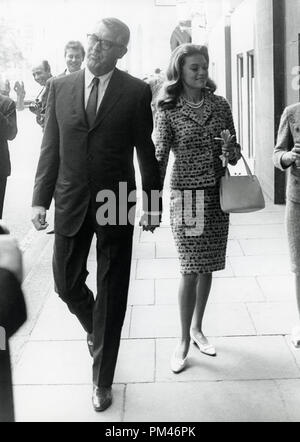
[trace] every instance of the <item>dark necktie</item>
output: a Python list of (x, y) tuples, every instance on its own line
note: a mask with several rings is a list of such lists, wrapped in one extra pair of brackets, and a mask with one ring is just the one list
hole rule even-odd
[(88, 101), (86, 109), (86, 112), (88, 124), (90, 128), (92, 127), (95, 121), (97, 111), (98, 93), (99, 78), (95, 77), (94, 77), (92, 81), (93, 86), (92, 87)]

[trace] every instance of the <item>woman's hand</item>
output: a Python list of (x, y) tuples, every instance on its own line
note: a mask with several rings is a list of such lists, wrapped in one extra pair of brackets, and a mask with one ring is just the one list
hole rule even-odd
[(298, 163), (298, 160), (300, 164), (300, 144), (296, 143), (294, 147), (291, 151), (284, 153), (281, 158), (281, 162), (283, 166), (284, 167), (288, 167), (290, 166), (297, 161)]
[(214, 139), (222, 142), (222, 156), (221, 154), (220, 158), (222, 161), (223, 167), (227, 167), (229, 161), (230, 161), (235, 158), (236, 154), (236, 149), (234, 139), (235, 141), (235, 135), (231, 135), (228, 129), (221, 131), (221, 138), (216, 138)]

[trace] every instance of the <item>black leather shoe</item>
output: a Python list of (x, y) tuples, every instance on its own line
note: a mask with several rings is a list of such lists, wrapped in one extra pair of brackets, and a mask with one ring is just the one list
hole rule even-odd
[(93, 334), (87, 334), (87, 343), (89, 352), (92, 358), (93, 356)]
[(98, 387), (94, 385), (93, 388), (93, 394), (92, 399), (94, 410), (97, 412), (101, 412), (107, 409), (112, 403), (112, 391), (111, 387)]

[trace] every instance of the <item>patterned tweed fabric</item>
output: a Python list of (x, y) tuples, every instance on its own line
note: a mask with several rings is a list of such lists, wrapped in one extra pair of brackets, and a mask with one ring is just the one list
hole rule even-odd
[(174, 238), (179, 257), (182, 274), (206, 274), (225, 269), (226, 252), (229, 224), (229, 215), (222, 212), (219, 201), (219, 187), (215, 186), (200, 190), (186, 193), (184, 196), (176, 192), (172, 193), (170, 209), (171, 225)]

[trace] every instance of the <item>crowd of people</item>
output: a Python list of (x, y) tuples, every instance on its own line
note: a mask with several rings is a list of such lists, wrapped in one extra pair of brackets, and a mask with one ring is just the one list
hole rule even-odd
[[(198, 346), (200, 351), (209, 356), (216, 356), (217, 352), (205, 335), (202, 324), (214, 272), (225, 269), (230, 216), (221, 210), (219, 193), (220, 181), (228, 164), (236, 165), (241, 156), (241, 146), (237, 143), (231, 109), (226, 99), (216, 94), (216, 86), (209, 76), (209, 56), (207, 47), (185, 42), (174, 48), (155, 108), (151, 109), (152, 96), (149, 84), (116, 68), (118, 60), (125, 56), (130, 37), (129, 27), (116, 18), (106, 18), (97, 23), (87, 38), (86, 68), (80, 69), (86, 53), (81, 43), (71, 41), (65, 48), (66, 71), (53, 78), (48, 61), (43, 61), (32, 69), (34, 78), (43, 88), (31, 110), (36, 114), (38, 123), (43, 127), (43, 137), (33, 193), (32, 223), (39, 232), (48, 228), (47, 212), (54, 197), (55, 203), (55, 231), (53, 261), (55, 291), (77, 317), (86, 333), (88, 350), (93, 360), (93, 389), (92, 400), (95, 411), (105, 411), (112, 403), (112, 388), (127, 300), (131, 264), (133, 225), (129, 220), (129, 213), (134, 214), (136, 200), (131, 195), (136, 189), (133, 154), (136, 149), (142, 179), (143, 197), (143, 214), (139, 223), (145, 231), (153, 232), (160, 225), (162, 214), (162, 194), (169, 157), (171, 150), (175, 159), (172, 172), (170, 209), (171, 225), (181, 267), (181, 281), (179, 291), (181, 338), (172, 354), (170, 365), (173, 372), (178, 374), (187, 368), (188, 353), (191, 341)], [(300, 311), (300, 236), (297, 220), (300, 198), (298, 189), (299, 173), (295, 163), (300, 160), (299, 130), (296, 125), (300, 117), (299, 105), (284, 111), (274, 156), (275, 166), (290, 169), (290, 184), (288, 188), (287, 222)], [(10, 236), (3, 234), (0, 243), (0, 324), (9, 328), (8, 338), (26, 318), (20, 290), (21, 266), (17, 248)], [(7, 97), (0, 96), (0, 168), (8, 158), (7, 142), (17, 135), (15, 103)], [(93, 293), (87, 285), (87, 260), (94, 235), (97, 240), (97, 293)], [(119, 203), (125, 195), (127, 219), (121, 222), (122, 204), (116, 204), (114, 217), (107, 217), (106, 199), (100, 195), (108, 191), (113, 193)], [(198, 233), (194, 233), (182, 213), (188, 208), (195, 214), (200, 203), (203, 222)], [(4, 312), (8, 297), (20, 302), (19, 317)], [(9, 162), (0, 172), (0, 186), (3, 201)], [(298, 327), (292, 334), (294, 346), (300, 345), (300, 331)], [(226, 129), (230, 134), (229, 140), (220, 142), (220, 135)], [(188, 200), (178, 201), (180, 193), (190, 191)], [(155, 143), (152, 138), (154, 112), (155, 114)], [(9, 260), (19, 264), (14, 267), (8, 265)], [(17, 321), (10, 327), (10, 320)]]

